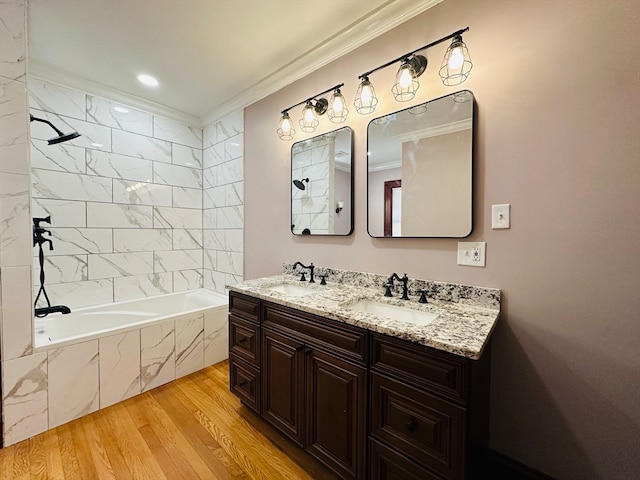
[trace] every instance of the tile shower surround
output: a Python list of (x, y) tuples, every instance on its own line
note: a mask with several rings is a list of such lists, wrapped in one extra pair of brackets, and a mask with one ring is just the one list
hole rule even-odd
[[(29, 103), (33, 114), (51, 121), (64, 131), (78, 130), (83, 136), (71, 142), (55, 145), (45, 143), (53, 132), (47, 125), (31, 123), (32, 216), (51, 216), (54, 251), (45, 251), (45, 267), (47, 291), (54, 302), (74, 307), (99, 304), (204, 287), (224, 293), (224, 284), (242, 280), (242, 115), (233, 115), (204, 129), (189, 127), (167, 118), (127, 107), (128, 114), (113, 110), (118, 104), (88, 94), (35, 79), (29, 79)], [(34, 256), (34, 285), (38, 285), (38, 263)]]
[[(45, 144), (55, 133), (45, 125), (28, 122), (26, 59), (26, 5), (24, 0), (0, 0), (0, 201), (0, 339), (2, 370), (3, 445), (11, 445), (85, 413), (104, 407), (199, 367), (220, 361), (226, 353), (226, 313), (224, 318), (182, 318), (134, 331), (46, 351), (32, 352), (33, 309), (31, 292), (33, 256), (31, 217), (52, 211), (54, 250), (47, 273), (48, 290), (57, 304), (61, 297), (91, 299), (91, 303), (164, 291), (181, 290), (197, 285), (223, 292), (224, 284), (242, 280), (242, 175), (242, 112), (237, 112), (194, 133), (178, 122), (132, 109), (131, 117), (115, 116), (107, 110), (112, 105), (104, 99), (28, 79), (31, 100), (36, 116), (47, 118), (65, 131), (76, 129), (84, 136), (54, 147)], [(30, 211), (31, 166), (29, 156), (30, 147), (34, 174), (45, 180)], [(200, 250), (204, 261), (186, 268), (177, 268), (181, 262), (195, 259), (189, 253)], [(129, 269), (147, 271), (151, 265), (159, 271), (129, 275)], [(90, 143), (103, 143), (99, 149)]]

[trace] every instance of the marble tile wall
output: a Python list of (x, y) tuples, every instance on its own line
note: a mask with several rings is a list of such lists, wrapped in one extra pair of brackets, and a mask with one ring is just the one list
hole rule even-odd
[(243, 227), (244, 223), (243, 194), (243, 112), (239, 111), (228, 116), (219, 121), (205, 127), (203, 135), (203, 230), (204, 260), (204, 287), (221, 293), (225, 293), (225, 285), (243, 281)]
[[(31, 167), (32, 217), (51, 217), (53, 251), (45, 250), (46, 288), (53, 303), (77, 308), (98, 303), (106, 303), (203, 287), (203, 235), (202, 212), (203, 200), (202, 129), (180, 124), (174, 120), (131, 108), (82, 92), (29, 77), (28, 99), (31, 114), (49, 120), (64, 132), (76, 130), (83, 136), (58, 145), (48, 145), (46, 140), (55, 135), (48, 125), (31, 122)], [(38, 286), (39, 266), (34, 256), (33, 286)], [(124, 107), (128, 112), (117, 111), (114, 107)]]
[[(72, 419), (133, 396), (150, 387), (227, 358), (227, 309), (210, 311), (197, 318), (178, 319), (160, 327), (173, 341), (154, 347), (158, 326), (46, 351), (33, 351), (32, 269), (34, 262), (31, 216), (52, 214), (54, 250), (47, 258), (47, 290), (54, 300), (75, 306), (105, 303), (206, 286), (223, 292), (225, 282), (242, 278), (242, 111), (206, 128), (207, 178), (203, 171), (203, 132), (132, 108), (127, 115), (114, 111), (112, 102), (84, 93), (29, 79), (30, 101), (27, 97), (26, 60), (26, 0), (0, 0), (0, 217), (0, 333), (2, 442), (6, 447)], [(29, 101), (33, 113), (68, 131), (78, 130), (84, 135), (71, 143), (50, 146), (45, 142), (54, 133), (42, 124), (29, 124)], [(203, 279), (202, 251), (205, 244), (209, 250), (207, 276)], [(153, 367), (158, 352), (166, 354), (165, 369)], [(218, 251), (223, 271), (216, 271)], [(211, 198), (223, 194), (213, 207)], [(205, 191), (209, 207), (203, 210)]]

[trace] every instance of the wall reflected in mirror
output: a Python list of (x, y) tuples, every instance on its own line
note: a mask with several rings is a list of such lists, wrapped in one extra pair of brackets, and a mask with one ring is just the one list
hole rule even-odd
[(296, 235), (350, 235), (353, 230), (353, 155), (352, 128), (344, 127), (337, 130), (294, 143), (291, 152), (291, 232)]
[(468, 236), (472, 230), (473, 139), (474, 97), (470, 91), (465, 90), (375, 119), (368, 126), (367, 184), (368, 188), (367, 209), (369, 235), (373, 237), (449, 237), (460, 238)]

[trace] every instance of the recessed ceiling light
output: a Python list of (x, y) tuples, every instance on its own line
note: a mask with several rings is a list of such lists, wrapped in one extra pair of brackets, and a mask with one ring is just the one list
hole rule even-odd
[(140, 82), (147, 86), (154, 87), (158, 87), (159, 83), (157, 79), (149, 75), (143, 74), (141, 74), (137, 76), (137, 78)]
[(120, 106), (117, 106), (113, 108), (117, 112), (125, 114), (130, 112), (129, 111), (129, 110), (125, 108)]

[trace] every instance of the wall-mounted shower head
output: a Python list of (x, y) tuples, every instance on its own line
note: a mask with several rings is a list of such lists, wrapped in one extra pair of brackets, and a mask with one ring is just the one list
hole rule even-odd
[(309, 178), (304, 178), (300, 180), (297, 180), (299, 179), (293, 180), (293, 183), (297, 188), (301, 190), (305, 190), (306, 188), (303, 182), (309, 182)]
[(30, 117), (30, 121), (36, 121), (40, 122), (45, 123), (51, 127), (59, 135), (56, 137), (54, 137), (48, 140), (48, 144), (51, 145), (61, 143), (81, 136), (82, 135), (75, 131), (67, 134), (65, 134), (53, 125), (50, 121), (36, 117), (31, 114)]

